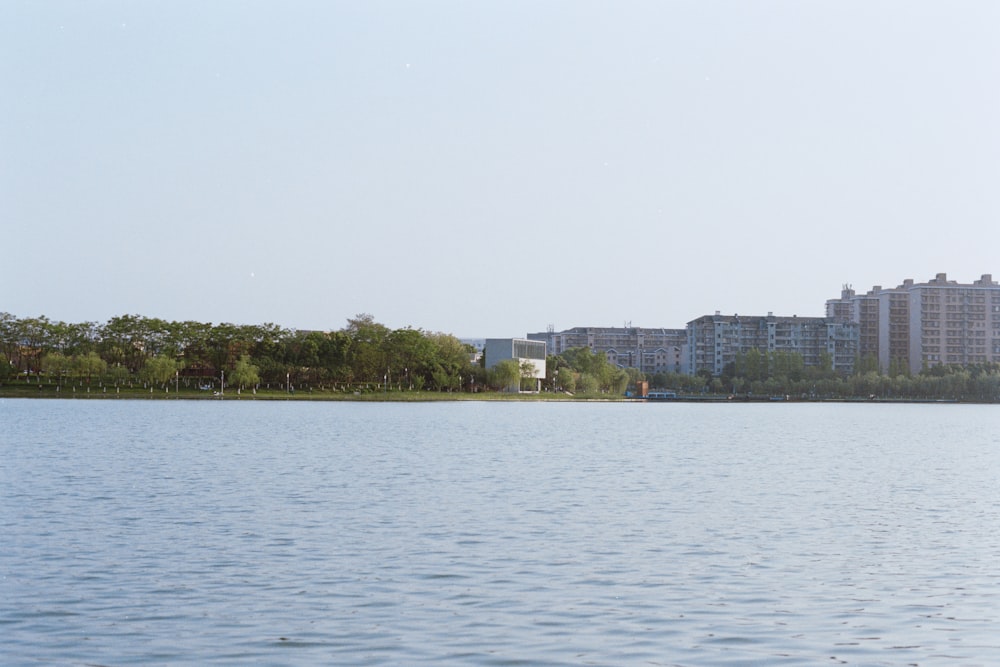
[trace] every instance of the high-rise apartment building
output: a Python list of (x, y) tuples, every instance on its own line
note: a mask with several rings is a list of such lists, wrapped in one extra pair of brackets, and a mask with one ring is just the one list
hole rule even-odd
[(907, 369), (912, 373), (939, 364), (955, 364), (964, 365), (988, 362), (1000, 362), (1000, 285), (987, 273), (969, 285), (947, 280), (946, 273), (939, 273), (934, 279), (924, 283), (915, 283), (911, 278), (894, 288), (884, 289), (877, 285), (865, 295), (857, 295), (848, 286), (842, 291), (841, 298), (827, 301), (827, 314), (840, 321), (857, 323), (860, 328), (859, 352), (862, 356), (871, 355), (877, 359), (881, 370), (888, 371), (894, 367)]
[(688, 345), (688, 368), (691, 373), (706, 370), (719, 376), (729, 363), (735, 362), (737, 355), (754, 349), (764, 352), (792, 352), (801, 355), (805, 366), (820, 366), (827, 354), (835, 372), (851, 373), (858, 350), (858, 327), (855, 323), (830, 317), (764, 316), (722, 315), (705, 315), (687, 324)]

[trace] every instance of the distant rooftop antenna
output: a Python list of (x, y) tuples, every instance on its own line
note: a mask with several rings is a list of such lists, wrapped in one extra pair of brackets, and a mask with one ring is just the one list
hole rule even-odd
[(550, 323), (547, 327), (547, 332), (550, 334), (554, 333), (554, 325)]

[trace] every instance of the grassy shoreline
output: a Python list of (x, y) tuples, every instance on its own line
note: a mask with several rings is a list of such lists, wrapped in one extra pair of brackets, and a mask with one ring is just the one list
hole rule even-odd
[(622, 401), (633, 400), (626, 397), (596, 396), (578, 396), (556, 393), (528, 394), (516, 394), (496, 392), (478, 392), (474, 393), (419, 391), (368, 391), (312, 390), (289, 392), (279, 389), (261, 389), (256, 391), (228, 389), (222, 395), (213, 391), (185, 388), (175, 391), (174, 387), (167, 388), (129, 387), (107, 387), (65, 386), (26, 384), (0, 385), (0, 398), (115, 400), (228, 400), (390, 402), (491, 401), (568, 401), (591, 400)]
[(375, 391), (347, 391), (330, 389), (287, 392), (282, 389), (260, 389), (255, 392), (229, 389), (223, 394), (192, 388), (152, 388), (147, 387), (66, 385), (61, 386), (29, 383), (0, 384), (0, 398), (39, 399), (128, 400), (161, 400), (287, 401), (366, 402), (438, 402), (447, 401), (520, 402), (564, 402), (719, 403), (733, 404), (752, 403), (821, 403), (966, 404), (978, 403), (995, 404), (990, 402), (958, 399), (927, 399), (882, 397), (828, 398), (794, 398), (777, 400), (766, 397), (731, 397), (724, 395), (683, 395), (671, 400), (649, 400), (632, 397), (601, 394), (586, 395), (546, 392), (517, 394), (494, 392)]

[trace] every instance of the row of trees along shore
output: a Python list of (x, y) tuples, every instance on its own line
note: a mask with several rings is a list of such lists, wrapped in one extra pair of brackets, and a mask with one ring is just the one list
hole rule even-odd
[(91, 322), (70, 324), (39, 317), (22, 319), (0, 312), (0, 349), (7, 363), (0, 365), (0, 380), (23, 377), (52, 383), (72, 379), (80, 383), (129, 384), (137, 382), (165, 387), (220, 387), (224, 374), (226, 387), (357, 391), (394, 389), (452, 391), (490, 385), (487, 371), (473, 362), (474, 349), (451, 335), (405, 328), (392, 330), (365, 313), (350, 319), (342, 330), (327, 332), (286, 329), (273, 324), (249, 325), (174, 322), (134, 315), (117, 316), (102, 324)]
[(676, 389), (683, 393), (702, 393), (725, 394), (737, 397), (754, 397), (785, 396), (798, 399), (852, 399), (861, 398), (1000, 402), (1000, 363), (985, 363), (966, 365), (935, 365), (915, 374), (910, 373), (905, 363), (898, 360), (891, 363), (888, 372), (880, 372), (877, 359), (871, 356), (856, 359), (852, 374), (841, 375), (833, 371), (830, 356), (823, 356), (817, 366), (806, 366), (801, 354), (786, 352), (767, 352), (752, 350), (737, 355), (735, 362), (727, 364), (720, 377), (703, 372), (693, 376), (669, 373), (652, 375), (650, 384), (655, 387)]
[(801, 354), (789, 352), (766, 352), (753, 350), (737, 355), (735, 362), (728, 364), (719, 377), (704, 371), (694, 375), (664, 372), (647, 376), (633, 368), (619, 369), (607, 362), (605, 355), (582, 348), (575, 348), (548, 359), (548, 380), (553, 388), (584, 393), (620, 393), (626, 389), (634, 389), (637, 381), (647, 380), (651, 389), (672, 390), (681, 395), (708, 395), (745, 398), (778, 396), (805, 400), (875, 398), (882, 399), (1000, 401), (1000, 364), (990, 363), (965, 366), (937, 365), (912, 376), (901, 362), (891, 364), (889, 373), (879, 373), (877, 360), (872, 357), (857, 359), (853, 373), (843, 376), (833, 370), (831, 357), (823, 356), (817, 366), (806, 366)]
[[(286, 329), (273, 324), (249, 325), (174, 322), (134, 315), (117, 316), (102, 324), (91, 322), (75, 324), (53, 321), (45, 317), (22, 318), (0, 313), (0, 382), (15, 380), (41, 384), (134, 385), (187, 388), (218, 388), (224, 375), (226, 387), (353, 392), (421, 391), (474, 392), (515, 388), (534, 389), (530, 366), (520, 367), (512, 360), (487, 371), (473, 348), (451, 335), (408, 328), (390, 329), (365, 313), (349, 319), (343, 329), (327, 332)], [(932, 367), (912, 376), (902, 363), (893, 363), (885, 374), (872, 357), (857, 360), (852, 375), (835, 373), (829, 356), (808, 367), (799, 353), (750, 351), (739, 355), (718, 377), (704, 371), (696, 375), (660, 372), (647, 377), (636, 369), (615, 367), (603, 354), (581, 347), (548, 357), (544, 390), (575, 394), (620, 396), (644, 379), (652, 388), (673, 390), (682, 395), (782, 396), (812, 399), (860, 398), (1000, 401), (1000, 364)]]

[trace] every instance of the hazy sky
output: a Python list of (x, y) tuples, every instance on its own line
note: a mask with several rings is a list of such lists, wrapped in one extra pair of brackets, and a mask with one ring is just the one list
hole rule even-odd
[(964, 283), (1000, 270), (1000, 3), (951, 1), (541, 1), (251, 2), (5, 0), (0, 7), (0, 311), (77, 322), (130, 313), (169, 319), (336, 329), (361, 311), (386, 324), (471, 336), (507, 336), (577, 326), (678, 327), (705, 313), (823, 315), (823, 304), (849, 282), (860, 291), (945, 272)]

